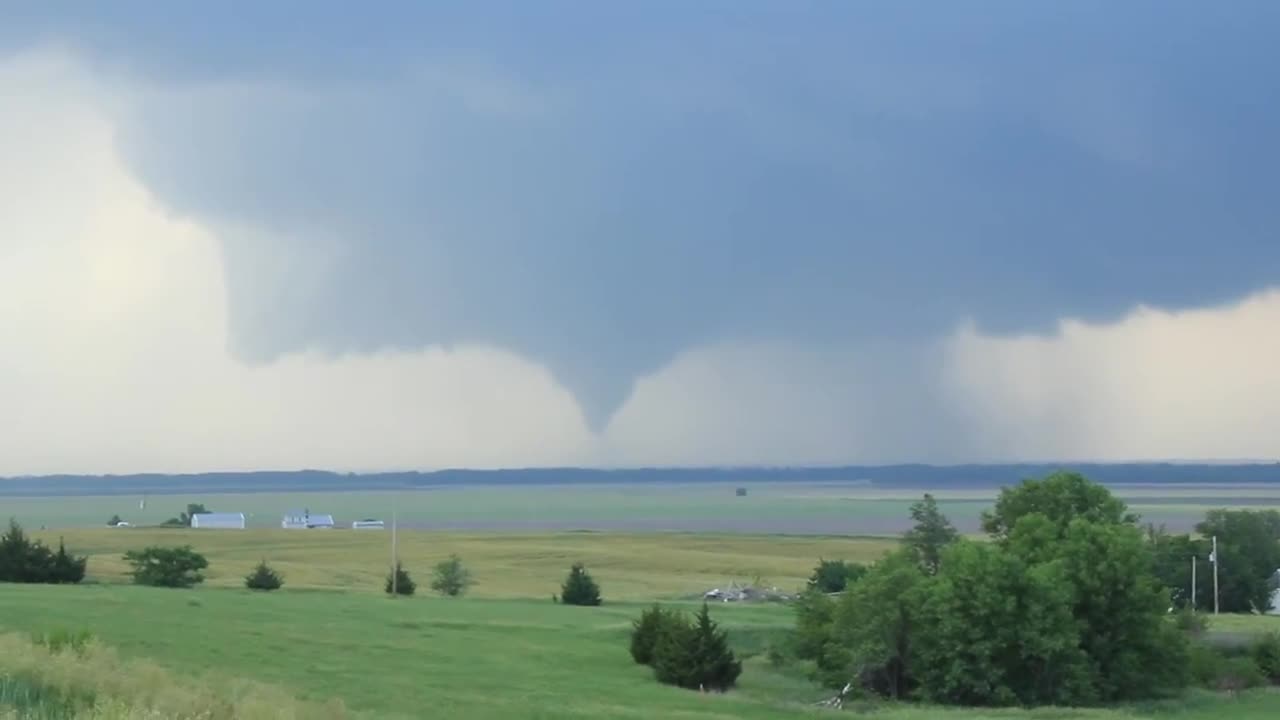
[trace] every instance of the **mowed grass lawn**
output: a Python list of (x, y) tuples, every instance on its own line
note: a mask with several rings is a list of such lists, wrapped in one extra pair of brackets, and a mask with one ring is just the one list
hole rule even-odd
[[(488, 598), (545, 598), (549, 601), (573, 562), (583, 562), (603, 588), (606, 598), (617, 600), (648, 600), (699, 595), (710, 588), (759, 580), (788, 591), (801, 588), (820, 558), (872, 562), (897, 545), (897, 540), (809, 536), (772, 536), (665, 533), (638, 534), (569, 532), (559, 533), (466, 533), (400, 531), (396, 542), (402, 564), (425, 589), (432, 566), (456, 552), (476, 578), (472, 596)], [(101, 582), (129, 582), (123, 552), (155, 544), (170, 545), (191, 544), (209, 559), (206, 586), (241, 588), (244, 576), (263, 558), (282, 572), (289, 588), (338, 589), (380, 594), (390, 562), (390, 532), (384, 531), (327, 530), (323, 531), (252, 530), (101, 529), (37, 532), (30, 534), (54, 546), (61, 536), (72, 553), (89, 556), (88, 578)]]

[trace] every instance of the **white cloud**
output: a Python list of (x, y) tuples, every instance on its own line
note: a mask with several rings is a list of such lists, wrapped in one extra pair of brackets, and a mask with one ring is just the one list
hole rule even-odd
[(293, 354), (262, 368), (234, 363), (227, 351), (227, 299), (216, 238), (200, 225), (168, 215), (126, 170), (114, 149), (112, 127), (96, 103), (92, 85), (61, 55), (35, 55), (0, 66), (0, 94), (6, 98), (6, 112), (0, 115), (0, 278), (0, 473), (165, 471), (314, 466), (342, 468), (543, 463), (584, 460), (589, 441), (572, 399), (543, 369), (500, 350), (482, 347), (337, 358)]
[(1140, 307), (1118, 322), (1101, 325), (1065, 320), (1052, 336), (984, 337), (965, 327), (951, 341), (947, 365), (954, 403), (969, 412), (972, 421), (983, 426), (981, 455), (996, 458), (1095, 459), (1108, 460), (1157, 459), (1268, 459), (1280, 456), (1280, 321), (1280, 291), (1270, 291), (1229, 306), (1175, 313)]

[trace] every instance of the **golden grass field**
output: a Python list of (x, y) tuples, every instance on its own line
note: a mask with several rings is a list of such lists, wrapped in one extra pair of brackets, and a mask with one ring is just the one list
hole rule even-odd
[[(897, 540), (808, 536), (718, 535), (671, 533), (465, 533), (400, 530), (397, 539), (400, 561), (420, 583), (425, 583), (435, 563), (457, 553), (476, 579), (471, 596), (493, 598), (545, 598), (553, 594), (572, 562), (583, 562), (612, 600), (642, 600), (688, 596), (735, 581), (742, 583), (759, 579), (785, 590), (801, 588), (820, 558), (870, 562), (895, 546)], [(72, 553), (89, 556), (88, 579), (101, 582), (129, 582), (123, 552), (151, 545), (190, 544), (209, 559), (206, 586), (240, 587), (244, 576), (263, 558), (285, 575), (287, 587), (380, 592), (390, 563), (390, 532), (338, 530), (256, 530), (100, 529), (36, 532), (31, 535), (55, 546), (61, 536)]]

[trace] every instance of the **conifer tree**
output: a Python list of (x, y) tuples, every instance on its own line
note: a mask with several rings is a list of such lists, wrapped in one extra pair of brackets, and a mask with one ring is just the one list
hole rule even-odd
[(601, 604), (600, 589), (585, 568), (582, 563), (575, 563), (562, 587), (561, 600), (563, 604), (583, 606), (597, 606)]
[(710, 617), (708, 606), (704, 603), (692, 624), (681, 622), (671, 624), (668, 632), (663, 633), (655, 649), (653, 664), (656, 676), (660, 682), (690, 689), (722, 692), (734, 686), (743, 668), (728, 645), (727, 636)]

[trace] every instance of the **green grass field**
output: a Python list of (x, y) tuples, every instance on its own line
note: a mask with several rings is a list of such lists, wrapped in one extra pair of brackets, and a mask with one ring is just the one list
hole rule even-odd
[[(790, 610), (780, 606), (716, 606), (716, 615), (729, 629), (732, 643), (750, 654), (739, 690), (724, 696), (707, 696), (660, 686), (630, 660), (625, 647), (628, 623), (643, 605), (623, 602), (598, 608), (565, 607), (547, 601), (417, 598), (395, 600), (362, 593), (285, 591), (264, 595), (229, 589), (168, 590), (106, 586), (62, 587), (13, 586), (0, 592), (0, 625), (10, 630), (45, 631), (54, 628), (90, 628), (127, 657), (147, 657), (183, 676), (242, 676), (290, 690), (303, 699), (319, 703), (339, 697), (350, 710), (368, 717), (403, 718), (791, 718), (829, 716), (810, 705), (825, 694), (801, 678), (771, 669), (759, 651), (790, 624)], [(1280, 708), (1280, 693), (1256, 692), (1233, 698), (1195, 694), (1182, 701), (1119, 710), (953, 711), (905, 706), (879, 708), (872, 716), (892, 720), (943, 717), (960, 719), (1040, 717), (1108, 720), (1126, 718), (1271, 718)]]
[[(707, 696), (660, 686), (629, 658), (625, 643), (630, 620), (651, 600), (688, 598), (711, 586), (763, 577), (782, 587), (799, 587), (818, 557), (872, 560), (892, 545), (887, 539), (729, 535), (582, 533), (479, 533), (401, 532), (402, 557), (423, 586), (432, 562), (458, 552), (480, 581), (470, 597), (389, 599), (379, 591), (388, 558), (388, 533), (92, 529), (62, 532), (73, 551), (90, 553), (90, 584), (79, 586), (0, 586), (0, 633), (87, 629), (127, 659), (152, 660), (182, 678), (249, 678), (275, 686), (307, 703), (339, 700), (359, 716), (383, 718), (775, 718), (831, 716), (812, 705), (827, 694), (796, 671), (772, 669), (763, 652), (789, 630), (793, 619), (788, 606), (718, 604), (713, 608), (736, 649), (748, 658), (740, 689), (725, 696)], [(1115, 720), (1126, 718), (1271, 718), (1280, 713), (1280, 693), (1254, 692), (1231, 698), (1197, 693), (1177, 702), (1109, 710), (956, 711), (906, 706), (881, 706), (870, 714), (885, 720), (1011, 718), (1028, 717)], [(193, 544), (211, 560), (208, 584), (190, 591), (127, 586), (121, 552), (156, 542)], [(599, 608), (565, 607), (549, 600), (569, 563), (583, 559), (602, 585), (607, 604)], [(241, 575), (264, 556), (286, 572), (286, 589), (270, 595), (238, 590)], [(1280, 618), (1223, 617), (1213, 621), (1214, 631), (1253, 633), (1274, 629)]]

